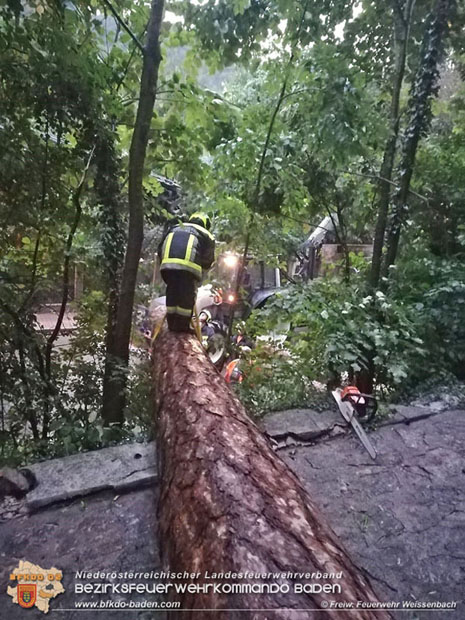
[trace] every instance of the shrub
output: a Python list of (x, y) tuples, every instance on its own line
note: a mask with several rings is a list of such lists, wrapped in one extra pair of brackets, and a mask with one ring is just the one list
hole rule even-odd
[(422, 336), (421, 322), (415, 309), (395, 298), (388, 299), (380, 290), (372, 295), (366, 294), (365, 278), (355, 275), (349, 285), (338, 278), (316, 280), (304, 285), (289, 288), (252, 319), (255, 333), (267, 333), (280, 322), (287, 320), (291, 325), (291, 331), (285, 345), (291, 356), (299, 359), (307, 377), (327, 381), (332, 375), (346, 373), (353, 374), (374, 365), (374, 375), (376, 383), (390, 388), (396, 387), (416, 373), (415, 369), (422, 364), (427, 354)]

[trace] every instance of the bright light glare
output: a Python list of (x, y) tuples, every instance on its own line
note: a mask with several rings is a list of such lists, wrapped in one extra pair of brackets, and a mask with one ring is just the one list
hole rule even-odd
[(234, 254), (228, 254), (223, 257), (223, 259), (224, 265), (229, 268), (234, 268), (237, 266), (238, 262), (238, 256)]
[(231, 304), (232, 303), (235, 301), (235, 297), (234, 294), (229, 294), (228, 296), (228, 300)]
[(166, 11), (165, 13), (165, 17), (164, 18), (166, 22), (173, 23), (182, 23), (185, 21), (184, 20), (183, 16), (175, 14), (175, 13), (170, 11)]

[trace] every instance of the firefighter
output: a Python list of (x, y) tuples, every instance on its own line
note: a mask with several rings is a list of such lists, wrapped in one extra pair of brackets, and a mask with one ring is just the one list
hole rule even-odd
[(169, 230), (159, 247), (160, 268), (162, 277), (167, 286), (166, 293), (166, 305), (168, 326), (171, 331), (186, 332), (191, 332), (190, 325), (196, 298), (196, 291), (204, 272), (210, 268), (214, 260), (215, 239), (210, 231), (211, 223), (209, 216), (203, 213), (197, 212), (190, 216), (189, 221), (184, 223), (179, 223)]

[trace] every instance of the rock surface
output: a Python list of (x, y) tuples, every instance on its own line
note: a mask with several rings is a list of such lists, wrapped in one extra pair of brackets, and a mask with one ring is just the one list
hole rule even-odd
[(110, 489), (119, 492), (128, 491), (134, 488), (155, 484), (157, 478), (155, 446), (152, 442), (148, 444), (126, 444), (105, 449), (42, 462), (28, 467), (35, 477), (37, 486), (27, 494), (26, 503), (29, 510), (33, 511), (53, 503)]
[[(370, 575), (381, 600), (458, 601), (456, 612), (428, 611), (428, 620), (465, 617), (464, 589), (465, 571), (465, 411), (448, 411), (414, 421), (415, 413), (403, 411), (407, 422), (381, 427), (369, 435), (378, 452), (378, 460), (372, 461), (352, 433), (312, 445), (279, 451), (303, 481), (311, 496), (354, 559)], [(23, 620), (25, 612), (11, 601), (6, 592), (10, 572), (22, 558), (44, 566), (53, 565), (63, 570), (65, 593), (51, 603), (51, 612), (64, 619), (94, 618), (93, 612), (83, 613), (73, 610), (76, 601), (130, 600), (123, 596), (80, 595), (74, 592), (77, 570), (159, 570), (156, 511), (157, 491), (155, 486), (120, 495), (107, 491), (65, 504), (52, 505), (34, 514), (16, 517), (0, 525), (0, 601), (0, 617), (10, 620)], [(105, 610), (105, 620), (135, 620), (164, 619), (162, 612)], [(393, 612), (398, 620), (414, 620), (423, 616), (418, 612)], [(26, 613), (32, 619), (44, 617), (39, 611), (31, 609)], [(131, 600), (142, 600), (144, 595), (134, 595)]]
[[(294, 455), (285, 457), (301, 479), (305, 481), (307, 488), (356, 562), (368, 571), (388, 600), (400, 601), (410, 599), (433, 601), (460, 600), (460, 610), (455, 613), (457, 618), (465, 617), (464, 591), (465, 563), (465, 411), (452, 411), (413, 422), (407, 414), (408, 423), (382, 427), (369, 435), (379, 455), (373, 462), (353, 435), (307, 448), (297, 448)], [(453, 613), (445, 611), (429, 611), (428, 618), (455, 617)], [(398, 618), (416, 618), (414, 613), (398, 613)]]
[[(63, 585), (66, 592), (50, 603), (50, 615), (65, 620), (104, 618), (123, 620), (148, 620), (155, 617), (153, 612), (126, 612), (107, 610), (103, 613), (72, 609), (77, 601), (128, 600), (123, 595), (82, 595), (74, 593), (75, 584), (84, 584), (99, 580), (80, 580), (76, 578), (76, 571), (92, 570), (115, 571), (123, 570), (144, 572), (159, 569), (156, 511), (157, 494), (156, 488), (127, 493), (119, 496), (109, 491), (71, 502), (67, 505), (59, 504), (33, 514), (10, 520), (0, 525), (0, 619), (5, 620), (24, 620), (26, 613), (29, 620), (44, 619), (43, 613), (34, 608), (26, 611), (13, 603), (7, 593), (10, 573), (23, 558), (41, 566), (54, 566), (63, 571)], [(131, 600), (144, 600), (145, 595), (132, 595)], [(164, 616), (158, 612), (156, 619), (164, 620)], [(156, 600), (154, 596), (148, 596), (151, 601)]]
[(391, 426), (397, 424), (408, 424), (437, 415), (439, 412), (432, 408), (412, 406), (397, 405), (393, 407), (393, 415), (379, 425), (382, 426)]
[(13, 496), (17, 498), (23, 497), (31, 488), (31, 484), (27, 476), (20, 471), (7, 467), (5, 467), (0, 470), (0, 500), (6, 496)]
[(337, 411), (330, 410), (319, 413), (309, 409), (292, 409), (284, 411), (272, 413), (264, 417), (261, 421), (261, 427), (269, 436), (278, 441), (291, 436), (294, 440), (307, 441), (312, 441), (327, 435), (337, 426), (346, 426), (341, 416)]

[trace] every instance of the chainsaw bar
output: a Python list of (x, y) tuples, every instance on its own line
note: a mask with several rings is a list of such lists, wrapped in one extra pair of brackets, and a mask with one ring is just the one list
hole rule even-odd
[(341, 400), (341, 390), (332, 390), (332, 394), (337, 404), (341, 414), (347, 423), (351, 425), (356, 434), (367, 451), (370, 455), (372, 459), (376, 459), (377, 454), (375, 449), (369, 439), (367, 435), (358, 421), (356, 415), (354, 408), (350, 402)]

